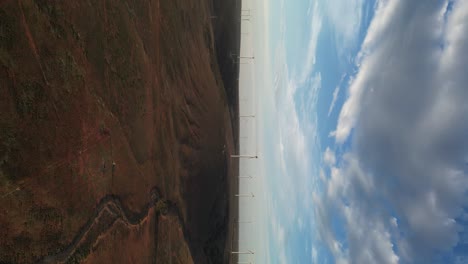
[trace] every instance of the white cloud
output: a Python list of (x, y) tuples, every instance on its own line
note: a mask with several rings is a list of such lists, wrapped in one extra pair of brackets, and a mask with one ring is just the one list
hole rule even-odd
[(333, 110), (335, 106), (338, 94), (340, 90), (340, 86), (337, 86), (334, 91), (332, 96), (332, 101), (329, 108), (328, 115), (329, 117), (330, 115)]
[(326, 183), (327, 181), (327, 179), (324, 171), (322, 167), (319, 172), (319, 178), (322, 184)]
[(286, 232), (284, 227), (280, 222), (280, 220), (274, 214), (271, 218), (271, 222), (270, 222), (273, 233), (272, 235), (274, 239), (274, 243), (276, 248), (277, 248), (277, 251), (273, 252), (278, 258), (280, 264), (287, 264), (286, 254), (285, 250), (286, 246)]
[(302, 84), (305, 83), (311, 73), (312, 74), (316, 60), (316, 51), (318, 43), (319, 36), (322, 28), (322, 18), (319, 7), (319, 2), (315, 1), (312, 8), (312, 14), (310, 26), (309, 40), (308, 44), (307, 53), (305, 57), (304, 67), (303, 67), (299, 77), (298, 82)]
[[(292, 205), (302, 205), (301, 208), (306, 208), (310, 201), (310, 190), (314, 187), (313, 178), (309, 176), (314, 170), (310, 154), (308, 147), (318, 141), (317, 136), (317, 120), (315, 112), (317, 101), (319, 91), (321, 87), (321, 76), (320, 72), (313, 75), (309, 87), (302, 87), (298, 90), (299, 85), (296, 79), (290, 76), (286, 63), (286, 55), (284, 43), (278, 48), (276, 60), (275, 93), (275, 122), (272, 133), (278, 145), (274, 151), (277, 155), (276, 164), (281, 168), (281, 178), (277, 180), (281, 185), (282, 193), (287, 194), (295, 193), (296, 195), (284, 197), (283, 203), (289, 205), (285, 207), (292, 211), (290, 217), (290, 222), (292, 222), (297, 212), (297, 207)], [(296, 101), (296, 97), (299, 92), (301, 92), (300, 101)], [(307, 120), (301, 119), (301, 116), (307, 116)]]
[[(338, 261), (344, 258), (352, 263), (431, 263), (435, 253), (450, 252), (460, 240), (459, 233), (466, 231), (459, 221), (468, 205), (468, 170), (466, 165), (468, 154), (468, 95), (466, 70), (468, 66), (468, 1), (455, 1), (452, 11), (447, 12), (447, 1), (379, 1), (377, 11), (361, 49), (357, 75), (350, 81), (349, 96), (341, 110), (335, 134), (337, 144), (345, 142), (354, 129), (349, 152), (337, 158), (339, 167), (333, 166), (323, 196), (314, 198), (317, 219), (320, 236)], [(346, 227), (346, 247), (339, 246), (339, 237), (329, 223), (330, 219), (343, 222)]]
[(317, 103), (319, 90), (321, 89), (321, 80), (322, 82), (321, 73), (317, 72), (309, 78), (309, 81), (307, 85), (303, 86), (306, 87), (301, 89), (301, 93), (303, 90), (303, 94), (301, 97), (301, 101), (297, 102), (295, 103), (299, 105), (300, 105), (300, 111), (303, 115), (308, 116), (313, 115), (313, 114), (316, 110)]
[(356, 45), (358, 34), (360, 27), (363, 14), (363, 0), (329, 0), (321, 2), (324, 6), (323, 8), (328, 22), (333, 26), (335, 35), (336, 46), (337, 50), (341, 56), (345, 55), (344, 52)]
[(468, 256), (457, 256), (455, 259), (455, 264), (468, 264)]
[(399, 258), (394, 251), (394, 246), (391, 240), (391, 236), (385, 225), (381, 222), (379, 218), (374, 219), (370, 218), (368, 214), (363, 214), (362, 210), (357, 203), (343, 209), (348, 229), (348, 240), (350, 247), (350, 258), (353, 263), (370, 263), (395, 264), (399, 262)]
[(315, 247), (312, 247), (311, 251), (311, 255), (312, 263), (314, 264), (318, 263), (318, 255), (317, 251)]
[(318, 238), (317, 240), (326, 245), (333, 255), (336, 263), (348, 263), (347, 258), (348, 260), (347, 253), (342, 247), (342, 246), (336, 238), (331, 225), (333, 216), (332, 212), (336, 209), (336, 205), (332, 202), (335, 201), (322, 196), (315, 192), (312, 195), (312, 199), (314, 204), (314, 208), (316, 220), (316, 229), (318, 233)]
[[(311, 5), (311, 14), (310, 37), (303, 67), (300, 73), (295, 72), (291, 77), (286, 64), (285, 34), (281, 33), (282, 41), (278, 48), (275, 64), (276, 68), (275, 83), (275, 120), (276, 124), (274, 128), (279, 144), (278, 150), (277, 162), (281, 170), (281, 178), (276, 180), (281, 185), (282, 193), (278, 196), (288, 213), (284, 216), (289, 224), (294, 223), (294, 219), (298, 213), (298, 208), (309, 208), (311, 191), (316, 184), (310, 175), (314, 169), (311, 163), (311, 158), (308, 146), (318, 143), (317, 134), (317, 119), (315, 114), (318, 96), (321, 85), (321, 72), (313, 73), (317, 44), (322, 25), (322, 19), (317, 1)], [(300, 119), (303, 116), (308, 116), (307, 120)], [(295, 101), (299, 94), (300, 101)], [(284, 196), (292, 193), (296, 195)]]
[(304, 223), (302, 219), (303, 218), (299, 216), (297, 219), (297, 226), (301, 232), (304, 228)]
[[(321, 237), (333, 254), (337, 263), (398, 263), (399, 258), (394, 251), (394, 245), (391, 239), (391, 232), (388, 228), (384, 219), (373, 214), (379, 206), (373, 198), (377, 190), (372, 183), (373, 181), (371, 175), (365, 173), (354, 155), (348, 154), (343, 161), (344, 164), (342, 168), (333, 167), (331, 170), (331, 177), (327, 182), (326, 195), (319, 198), (315, 196), (314, 203), (318, 210), (318, 227), (321, 233)], [(348, 248), (344, 248), (334, 231), (330, 223), (332, 218), (341, 219), (347, 230), (347, 240)]]
[(327, 147), (323, 155), (323, 160), (326, 165), (332, 167), (330, 166), (334, 166), (336, 162), (336, 158), (334, 152), (330, 150), (331, 149)]
[(275, 221), (271, 224), (274, 240), (269, 242), (275, 244), (278, 250), (271, 253), (282, 263), (289, 263), (287, 258), (286, 251), (289, 246), (286, 242), (288, 228), (297, 225), (301, 231), (309, 222), (306, 208), (310, 208), (311, 190), (314, 186), (313, 179), (310, 175), (313, 170), (310, 153), (308, 149), (312, 142), (316, 140), (316, 118), (312, 118), (305, 121), (301, 119), (301, 115), (307, 112), (307, 116), (312, 117), (309, 113), (317, 105), (317, 95), (320, 88), (321, 80), (320, 73), (314, 75), (311, 81), (311, 86), (306, 89), (301, 88), (301, 97), (304, 101), (297, 102), (295, 99), (298, 92), (298, 84), (296, 79), (290, 77), (286, 63), (284, 43), (278, 47), (275, 65), (274, 97), (275, 101), (273, 112), (272, 128), (268, 133), (275, 143), (271, 145), (271, 154), (274, 158), (273, 172), (269, 176), (269, 182), (272, 186), (270, 197), (277, 206), (270, 211)]
[[(384, 37), (386, 32), (390, 30), (391, 22), (395, 17), (396, 8), (399, 1), (380, 1), (363, 43), (358, 58), (359, 72), (356, 77), (351, 80), (349, 90), (349, 96), (342, 108), (339, 116), (337, 128), (331, 135), (335, 137), (338, 143), (342, 143), (346, 140), (355, 124), (360, 110), (361, 100), (362, 95), (366, 89), (372, 88), (369, 84), (374, 76), (372, 73), (379, 67), (380, 63), (386, 61), (383, 54), (379, 52), (374, 52), (378, 45), (387, 41), (392, 42), (396, 40), (385, 40), (391, 36)], [(374, 56), (367, 56), (370, 52)]]

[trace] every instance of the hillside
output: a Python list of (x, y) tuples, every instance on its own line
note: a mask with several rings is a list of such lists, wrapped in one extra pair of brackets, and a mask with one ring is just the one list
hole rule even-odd
[[(153, 0), (90, 1), (4, 0), (0, 2), (0, 205), (0, 263), (58, 262), (77, 263), (219, 263), (227, 261), (226, 246), (228, 224), (229, 176), (236, 167), (227, 156), (236, 149), (237, 113), (236, 75), (239, 67), (228, 58), (229, 52), (238, 50), (239, 27), (232, 19), (239, 10), (234, 1), (226, 1), (226, 6), (213, 6), (211, 1)], [(213, 21), (213, 12), (232, 12), (219, 15), (225, 20)], [(226, 33), (230, 36), (228, 43), (219, 43)]]

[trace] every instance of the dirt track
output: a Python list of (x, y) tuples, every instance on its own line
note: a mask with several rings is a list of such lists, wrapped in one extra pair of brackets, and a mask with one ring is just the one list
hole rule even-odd
[(143, 211), (138, 213), (132, 212), (122, 206), (121, 200), (118, 196), (109, 195), (103, 198), (98, 204), (94, 215), (78, 233), (71, 244), (66, 247), (63, 251), (57, 254), (45, 257), (38, 262), (43, 263), (63, 263), (81, 261), (86, 256), (102, 234), (106, 233), (114, 224), (117, 221), (121, 221), (127, 225), (139, 225), (147, 218), (150, 210), (156, 210), (156, 214), (171, 215), (176, 217), (184, 232), (184, 236), (187, 236), (187, 232), (180, 214), (179, 210), (175, 204), (169, 201), (162, 199), (158, 190), (154, 187), (150, 194), (150, 200)]

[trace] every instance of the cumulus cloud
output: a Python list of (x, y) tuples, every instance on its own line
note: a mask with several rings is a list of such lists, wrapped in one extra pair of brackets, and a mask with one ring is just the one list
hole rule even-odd
[(340, 242), (336, 238), (332, 225), (333, 211), (336, 209), (334, 201), (315, 192), (314, 191), (312, 197), (314, 204), (314, 208), (316, 219), (316, 227), (318, 234), (318, 241), (325, 244), (333, 255), (336, 263), (345, 264), (349, 263), (347, 259), (347, 252), (343, 248)]
[[(450, 9), (446, 1), (380, 1), (359, 55), (357, 75), (349, 83), (349, 96), (342, 108), (334, 135), (338, 144), (349, 140), (351, 144), (350, 151), (342, 156), (338, 167), (333, 167), (323, 196), (315, 199), (321, 235), (336, 259), (345, 259), (353, 263), (431, 263), (435, 253), (448, 253), (460, 242), (459, 233), (465, 229), (460, 220), (468, 205), (468, 135), (468, 73), (468, 34), (468, 1), (455, 1)], [(344, 246), (336, 246), (337, 235), (332, 226), (324, 222), (337, 217), (346, 225), (346, 242)]]
[[(339, 117), (338, 124), (336, 130), (331, 133), (331, 136), (335, 136), (338, 143), (343, 143), (348, 137), (352, 129), (355, 125), (357, 117), (360, 111), (360, 103), (363, 92), (367, 89), (372, 89), (369, 84), (371, 77), (379, 78), (370, 73), (375, 72), (376, 68), (380, 66), (380, 63), (386, 63), (384, 58), (390, 54), (374, 51), (378, 47), (388, 45), (386, 42), (394, 43), (398, 39), (391, 39), (399, 37), (394, 34), (384, 34), (390, 32), (392, 25), (391, 23), (397, 14), (397, 5), (400, 1), (381, 1), (376, 9), (375, 14), (361, 48), (360, 54), (358, 56), (359, 73), (351, 81), (349, 89), (349, 96), (342, 108)], [(371, 56), (366, 56), (370, 53), (374, 54)], [(402, 27), (403, 25), (398, 25)]]

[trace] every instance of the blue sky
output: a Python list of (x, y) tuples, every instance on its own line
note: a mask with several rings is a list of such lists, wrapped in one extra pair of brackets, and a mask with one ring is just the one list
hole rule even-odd
[(468, 263), (468, 234), (465, 230), (468, 223), (468, 91), (466, 70), (468, 65), (468, 2), (435, 0), (421, 1), (386, 0), (294, 0), (264, 0), (256, 4), (257, 16), (253, 23), (257, 37), (253, 45), (256, 57), (255, 74), (258, 102), (259, 170), (262, 188), (258, 213), (264, 224), (255, 235), (264, 241), (257, 251), (256, 262), (264, 263)]

